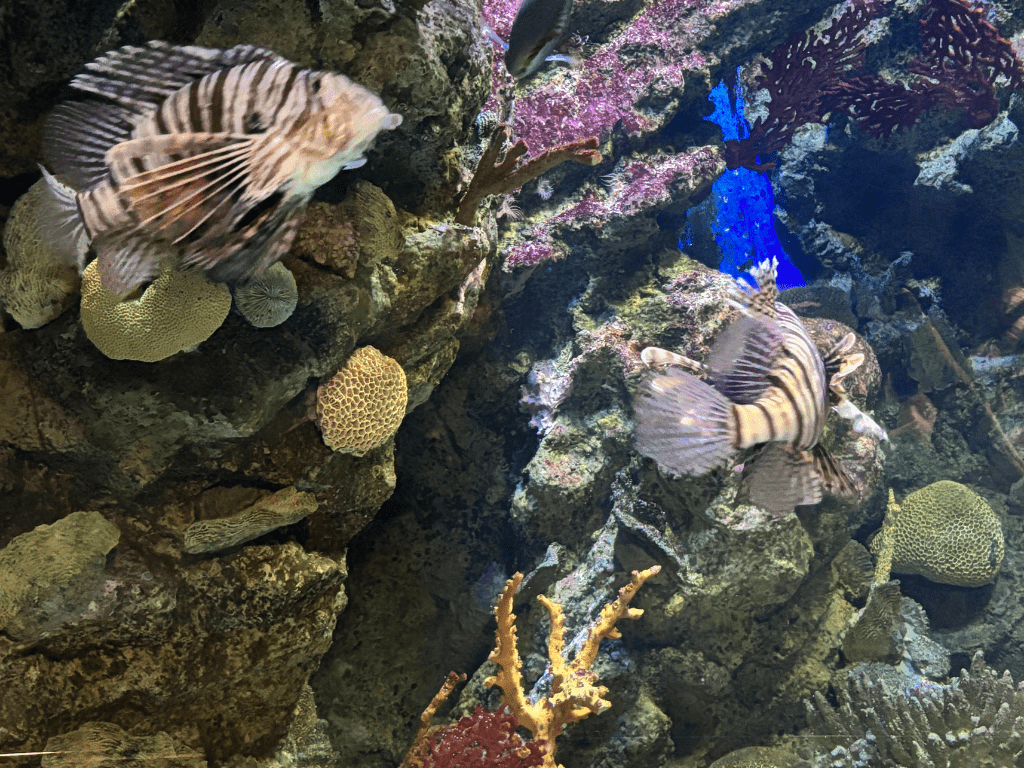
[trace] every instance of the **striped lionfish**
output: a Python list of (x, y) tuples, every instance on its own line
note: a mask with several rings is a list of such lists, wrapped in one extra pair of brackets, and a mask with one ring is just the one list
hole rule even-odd
[(152, 41), (144, 47), (126, 46), (94, 60), (70, 83), (80, 96), (57, 106), (45, 125), (44, 146), (51, 168), (70, 188), (43, 169), (55, 205), (49, 214), (56, 226), (60, 254), (79, 259), (85, 243), (94, 250), (105, 287), (122, 295), (157, 276), (161, 260), (171, 255), (184, 267), (204, 270), (214, 281), (245, 280), (279, 260), (288, 251), (312, 192), (342, 170), (363, 165), (364, 153), (379, 131), (395, 129), (402, 116), (389, 112), (377, 95), (340, 74), (303, 69), (268, 50), (246, 45), (220, 50)]
[[(798, 505), (819, 503), (823, 488), (831, 493), (852, 493), (855, 486), (820, 443), (830, 404), (842, 415), (854, 421), (854, 430), (871, 432), (884, 439), (884, 430), (849, 401), (841, 381), (863, 363), (864, 355), (850, 353), (856, 339), (853, 333), (846, 334), (823, 359), (802, 322), (790, 308), (777, 300), (776, 260), (760, 264), (751, 273), (759, 286), (755, 292), (738, 294), (733, 302), (742, 314), (726, 328), (713, 346), (707, 366), (666, 350), (650, 347), (641, 352), (646, 366), (664, 371), (647, 379), (645, 392), (635, 404), (637, 449), (675, 474), (701, 476), (736, 459), (742, 450), (760, 447), (760, 452), (744, 466), (744, 481), (751, 502), (771, 512), (784, 513)], [(711, 384), (678, 367), (709, 374)]]

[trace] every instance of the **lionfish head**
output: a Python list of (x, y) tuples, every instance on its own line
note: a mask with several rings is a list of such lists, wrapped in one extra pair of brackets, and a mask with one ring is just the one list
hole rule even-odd
[(364, 154), (381, 130), (394, 130), (402, 123), (402, 115), (391, 113), (376, 94), (341, 74), (326, 72), (318, 73), (313, 85), (322, 108), (311, 125), (310, 149), (341, 169), (357, 168), (366, 162)]

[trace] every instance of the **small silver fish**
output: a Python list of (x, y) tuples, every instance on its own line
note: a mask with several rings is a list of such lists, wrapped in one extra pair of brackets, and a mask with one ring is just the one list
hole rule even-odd
[[(776, 261), (762, 263), (752, 272), (759, 290), (741, 295), (736, 303), (743, 314), (727, 328), (713, 346), (707, 367), (673, 352), (649, 347), (641, 355), (647, 366), (665, 371), (648, 379), (645, 392), (635, 404), (637, 450), (679, 475), (700, 476), (734, 461), (742, 450), (762, 446), (758, 455), (744, 466), (744, 479), (751, 502), (775, 513), (788, 512), (798, 505), (819, 503), (823, 487), (833, 493), (851, 493), (853, 484), (820, 443), (830, 406), (847, 400), (840, 382), (863, 362), (863, 354), (849, 354), (855, 337), (849, 333), (823, 359), (799, 317), (777, 298)], [(711, 385), (678, 367), (710, 374)]]
[(68, 189), (43, 168), (52, 193), (54, 229), (70, 251), (81, 230), (97, 256), (104, 286), (122, 295), (157, 276), (161, 259), (178, 257), (182, 266), (204, 270), (214, 281), (246, 280), (286, 255), (312, 193), (342, 170), (364, 164), (364, 153), (379, 131), (395, 129), (402, 116), (389, 112), (377, 95), (340, 74), (304, 69), (266, 49), (243, 45), (226, 50), (150, 42), (144, 47), (126, 46), (94, 60), (70, 84), (84, 97), (58, 105), (46, 123), (43, 147), (52, 169), (74, 189)]
[(510, 74), (518, 80), (528, 77), (537, 71), (546, 60), (575, 61), (571, 56), (551, 55), (566, 30), (574, 0), (523, 0), (514, 19), (509, 35), (505, 56), (506, 67)]

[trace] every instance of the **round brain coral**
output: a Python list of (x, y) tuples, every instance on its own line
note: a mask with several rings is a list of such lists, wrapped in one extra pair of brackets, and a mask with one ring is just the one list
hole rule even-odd
[[(900, 573), (920, 575), (938, 583), (974, 587), (991, 582), (998, 571), (1004, 555), (1004, 539), (999, 519), (986, 501), (962, 484), (951, 481), (939, 481), (909, 494), (898, 507), (893, 523), (892, 571)], [(872, 544), (872, 551), (878, 554), (880, 535)]]
[(358, 456), (385, 444), (397, 430), (404, 416), (407, 402), (407, 389), (405, 373), (400, 365), (371, 346), (356, 349), (344, 367), (319, 387), (317, 394), (317, 410), (325, 443), (333, 450)]
[[(40, 206), (44, 204), (44, 196), (48, 194), (45, 181), (41, 179), (16, 201), (6, 225), (3, 239), (7, 260), (6, 266), (0, 272), (0, 302), (22, 327), (28, 329), (38, 328), (54, 319), (70, 305), (79, 286), (79, 278), (77, 266), (61, 261), (52, 251), (44, 236), (43, 225), (39, 216)], [(76, 244), (76, 251), (80, 250), (80, 244)]]
[(82, 286), (81, 319), (87, 336), (99, 350), (109, 358), (156, 362), (203, 342), (220, 327), (230, 310), (231, 294), (225, 285), (212, 283), (199, 272), (178, 271), (167, 266), (162, 267), (160, 276), (137, 299), (125, 300), (102, 286), (97, 262), (93, 261), (84, 272)]
[(235, 303), (239, 311), (254, 327), (267, 328), (279, 325), (291, 316), (297, 306), (298, 292), (294, 276), (283, 264), (277, 262), (258, 275), (235, 288), (234, 295)]

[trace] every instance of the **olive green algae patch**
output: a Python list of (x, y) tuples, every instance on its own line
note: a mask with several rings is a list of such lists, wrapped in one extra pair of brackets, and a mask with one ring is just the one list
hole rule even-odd
[(97, 512), (77, 511), (50, 525), (42, 525), (13, 539), (0, 553), (0, 630), (18, 641), (29, 641), (40, 637), (79, 617), (88, 606), (91, 598), (102, 585), (107, 554), (118, 544), (120, 530)]

